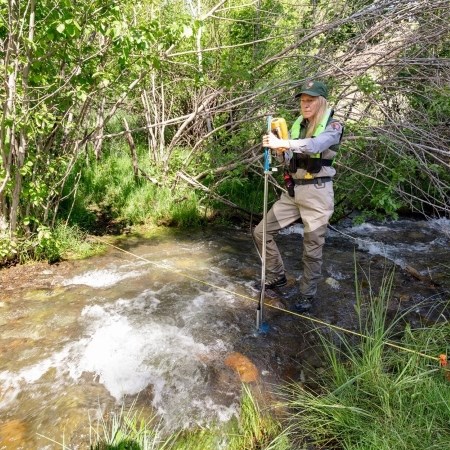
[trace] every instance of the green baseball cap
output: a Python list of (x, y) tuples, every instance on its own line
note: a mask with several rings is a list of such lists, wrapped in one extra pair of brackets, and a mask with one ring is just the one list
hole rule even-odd
[(319, 81), (307, 81), (302, 86), (300, 92), (295, 95), (295, 99), (296, 98), (300, 97), (303, 93), (313, 96), (321, 96), (325, 98), (327, 98), (328, 94), (328, 90), (327, 86), (323, 83)]

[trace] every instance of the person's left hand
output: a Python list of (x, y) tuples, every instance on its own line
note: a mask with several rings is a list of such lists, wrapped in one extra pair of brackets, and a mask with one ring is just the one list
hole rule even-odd
[(274, 149), (278, 149), (287, 148), (286, 141), (278, 138), (274, 133), (269, 133), (271, 134), (265, 135), (263, 137), (263, 147), (266, 147)]

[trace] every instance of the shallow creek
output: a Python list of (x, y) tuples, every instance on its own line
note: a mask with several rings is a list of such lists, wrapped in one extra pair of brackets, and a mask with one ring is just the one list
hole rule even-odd
[(447, 304), (450, 299), (450, 221), (441, 219), (432, 221), (405, 221), (330, 229), (324, 252), (323, 278), (314, 308), (310, 315), (301, 318), (286, 311), (294, 303), (301, 274), (302, 227), (295, 224), (276, 238), (286, 262), (288, 285), (276, 292), (268, 292), (264, 313), (270, 332), (262, 334), (256, 331), (256, 310), (259, 292), (252, 284), (260, 279), (260, 264), (248, 229), (212, 229), (183, 234), (163, 233), (147, 239), (130, 237), (111, 247), (103, 256), (53, 265), (42, 265), (32, 278), (8, 278), (6, 269), (0, 273), (0, 449), (58, 449), (63, 441), (71, 449), (86, 449), (90, 441), (90, 424), (102, 415), (133, 404), (146, 417), (157, 416), (167, 431), (228, 420), (238, 414), (242, 381), (257, 386), (267, 400), (275, 396), (278, 388), (288, 381), (312, 381), (316, 370), (324, 370), (315, 329), (327, 330), (327, 324), (355, 331), (355, 266), (362, 286), (369, 286), (376, 291), (387, 272), (395, 266), (394, 286), (389, 307), (391, 311), (410, 311), (409, 318), (413, 326), (448, 318)]

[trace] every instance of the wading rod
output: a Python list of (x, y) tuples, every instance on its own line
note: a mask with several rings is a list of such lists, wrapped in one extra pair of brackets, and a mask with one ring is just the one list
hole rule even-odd
[[(267, 331), (267, 326), (264, 322), (264, 305), (265, 289), (266, 267), (266, 256), (267, 224), (268, 187), (268, 177), (270, 172), (271, 156), (270, 149), (266, 147), (264, 149), (264, 188), (263, 211), (263, 233), (261, 257), (261, 287), (259, 303), (257, 310), (256, 324), (258, 332), (263, 332)], [(272, 116), (267, 116), (267, 133), (271, 133), (271, 128)]]

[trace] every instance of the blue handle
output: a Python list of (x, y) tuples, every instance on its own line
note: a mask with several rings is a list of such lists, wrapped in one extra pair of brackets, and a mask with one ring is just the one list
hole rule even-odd
[[(271, 153), (269, 148), (265, 147), (264, 150), (264, 171), (266, 172), (270, 171), (271, 159)], [(268, 135), (271, 131), (271, 128), (272, 116), (268, 116), (267, 119), (267, 131)]]

